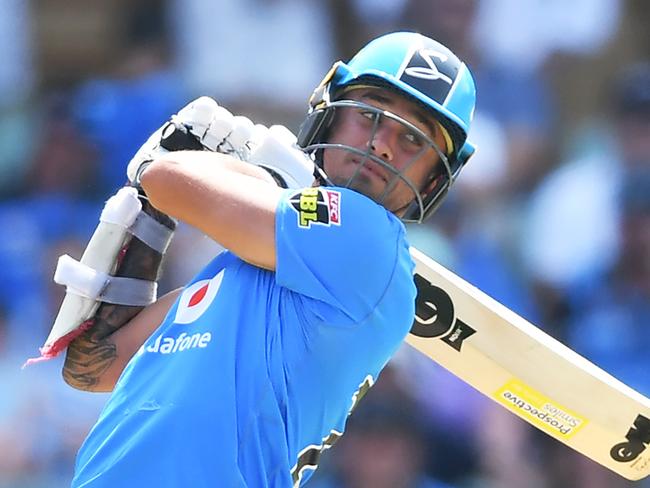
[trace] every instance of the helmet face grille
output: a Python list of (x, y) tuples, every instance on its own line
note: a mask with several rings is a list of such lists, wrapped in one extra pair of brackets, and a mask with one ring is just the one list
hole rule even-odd
[[(455, 159), (454, 154), (466, 139), (466, 134), (457, 124), (449, 119), (442, 113), (434, 109), (415, 97), (401, 90), (385, 79), (375, 76), (367, 75), (359, 77), (354, 83), (347, 84), (343, 89), (346, 91), (359, 85), (372, 86), (393, 92), (405, 98), (414, 103), (427, 113), (431, 113), (432, 117), (445, 127), (454, 143), (454, 150), (450, 155), (450, 163), (455, 170)], [(339, 99), (343, 92), (334, 93), (334, 100)]]
[[(339, 100), (315, 110), (311, 115), (320, 121), (329, 120), (327, 127), (320, 125), (319, 129), (311, 133), (313, 137), (303, 140), (303, 150), (312, 155), (318, 167), (324, 171), (323, 151), (345, 151), (357, 156), (358, 167), (355, 173), (345, 180), (331, 180), (323, 173), (325, 179), (324, 184), (329, 185), (357, 189), (355, 181), (363, 167), (368, 165), (381, 167), (387, 176), (387, 184), (385, 190), (375, 195), (365, 194), (384, 207), (392, 190), (400, 183), (411, 190), (414, 199), (401, 219), (407, 222), (422, 222), (437, 205), (454, 178), (454, 174), (447, 157), (430, 137), (410, 122), (397, 115), (382, 109), (353, 100)], [(405, 162), (399, 170), (373, 153), (371, 145), (379, 126), (379, 121), (385, 117), (401, 124), (422, 141), (422, 147), (420, 151)], [(365, 114), (374, 114), (374, 126), (368, 136), (368, 145), (364, 148), (350, 146), (328, 140), (329, 124), (344, 112), (349, 110), (359, 111)], [(417, 186), (405, 175), (405, 171), (417, 162), (429, 149), (433, 149), (440, 159), (436, 167), (432, 172), (430, 181), (435, 183), (425, 191)]]
[(338, 63), (332, 76), (329, 91), (330, 100), (334, 99), (336, 94), (347, 87), (358, 83), (363, 79), (373, 78), (384, 81), (385, 85), (391, 86), (402, 94), (416, 99), (428, 109), (443, 124), (454, 140), (454, 152), (460, 152), (465, 142), (474, 111), (476, 90), (472, 75), (459, 58), (445, 46), (434, 40), (413, 32), (395, 32), (380, 37), (372, 41), (363, 48), (347, 63)]

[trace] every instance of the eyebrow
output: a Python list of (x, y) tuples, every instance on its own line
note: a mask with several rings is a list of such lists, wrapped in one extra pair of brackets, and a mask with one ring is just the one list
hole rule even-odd
[[(411, 111), (412, 115), (429, 130), (432, 141), (438, 132), (435, 124), (431, 122), (430, 117), (427, 117), (424, 112), (417, 108)], [(360, 99), (367, 99), (372, 100), (384, 105), (392, 105), (393, 103), (392, 99), (376, 91), (369, 91), (361, 95)]]

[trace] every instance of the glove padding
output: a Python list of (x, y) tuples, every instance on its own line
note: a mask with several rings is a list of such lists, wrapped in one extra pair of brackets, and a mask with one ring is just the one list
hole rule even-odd
[(234, 155), (240, 160), (247, 161), (249, 147), (254, 131), (254, 125), (250, 119), (242, 116), (234, 116), (226, 109), (218, 105), (212, 98), (203, 96), (197, 99), (186, 106), (179, 113), (172, 117), (172, 122), (177, 126), (186, 128), (188, 132), (196, 137), (205, 150)]
[(248, 162), (264, 168), (268, 171), (278, 180), (277, 175), (282, 179), (277, 183), (284, 188), (303, 188), (312, 186), (315, 178), (315, 166), (313, 160), (296, 145), (296, 136), (284, 126), (274, 125), (268, 128), (257, 124), (256, 129), (258, 133), (251, 148)]
[(246, 117), (233, 115), (210, 97), (200, 97), (189, 104), (172, 117), (170, 121), (154, 133), (140, 149), (128, 165), (127, 175), (131, 183), (138, 186), (140, 177), (146, 165), (154, 159), (170, 151), (183, 150), (206, 150), (230, 155), (240, 160), (261, 166), (280, 176), (282, 180), (289, 188), (311, 186), (314, 179), (314, 163), (295, 143), (296, 138), (289, 130), (282, 126), (273, 126), (269, 128), (262, 125), (255, 125)]
[(233, 155), (239, 159), (246, 160), (249, 154), (246, 144), (250, 139), (254, 129), (253, 123), (245, 117), (234, 116), (227, 110), (216, 103), (213, 99), (204, 96), (193, 101), (182, 109), (160, 128), (151, 135), (130, 161), (127, 170), (128, 179), (132, 184), (139, 185), (139, 178), (147, 163), (171, 151), (186, 150), (205, 150)]

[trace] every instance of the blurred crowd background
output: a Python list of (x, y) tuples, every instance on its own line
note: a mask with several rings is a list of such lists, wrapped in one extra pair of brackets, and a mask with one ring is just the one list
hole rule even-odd
[[(296, 131), (306, 111), (308, 97), (335, 59), (346, 59), (373, 36), (393, 30), (416, 30), (442, 41), (469, 63), (478, 84), (478, 107), (470, 137), (480, 148), (442, 208), (425, 226), (409, 229), (411, 243), (641, 392), (650, 396), (650, 4), (645, 0), (214, 0), (0, 0), (0, 42), (4, 60), (0, 65), (0, 411), (0, 488), (57, 488), (69, 485), (75, 453), (106, 399), (106, 395), (77, 392), (66, 386), (60, 376), (61, 359), (20, 369), (26, 358), (35, 356), (48, 333), (64, 292), (51, 281), (58, 254), (79, 257), (97, 222), (104, 201), (124, 183), (126, 162), (153, 130), (193, 97), (209, 94), (229, 109), (263, 123), (281, 123)], [(325, 457), (313, 484), (315, 488), (587, 488), (650, 487), (650, 483), (629, 483), (533, 429), (405, 345), (352, 417), (347, 435)], [(166, 262), (162, 291), (184, 284), (219, 248), (191, 228), (180, 227)]]

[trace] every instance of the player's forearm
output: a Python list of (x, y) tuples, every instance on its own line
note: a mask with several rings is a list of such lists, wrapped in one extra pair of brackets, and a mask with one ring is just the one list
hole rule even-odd
[(74, 388), (87, 391), (111, 391), (126, 365), (136, 352), (162, 321), (181, 291), (179, 289), (165, 295), (151, 305), (133, 315), (132, 307), (117, 306), (105, 304), (100, 312), (93, 327), (72, 342), (68, 348), (63, 373), (66, 382)]
[(62, 371), (63, 377), (67, 384), (76, 389), (88, 391), (112, 391), (112, 385), (107, 380), (107, 373), (114, 365), (118, 355), (117, 345), (113, 340), (111, 335), (129, 322), (128, 308), (112, 305), (105, 305), (100, 315), (108, 315), (104, 318), (98, 315), (92, 328), (71, 342), (67, 349), (65, 363)]
[[(140, 315), (155, 303), (146, 308), (139, 306), (118, 305), (104, 302), (100, 304), (94, 316), (89, 321), (89, 328), (69, 344), (63, 370), (63, 377), (68, 384), (78, 389), (93, 391), (105, 391), (112, 388), (113, 379), (109, 372), (125, 365), (131, 357), (125, 358), (125, 353), (132, 349), (131, 356), (152, 331), (141, 325), (139, 333), (131, 332), (131, 343), (135, 339), (139, 339), (137, 346), (125, 349), (124, 344), (116, 341), (115, 334), (124, 328), (133, 329), (134, 318)], [(118, 262), (115, 276), (133, 278), (155, 282), (158, 278), (163, 255), (135, 237), (132, 237)], [(149, 202), (143, 201), (143, 211), (160, 221), (172, 226), (170, 218), (154, 209)], [(116, 380), (121, 368), (117, 373)]]
[(242, 162), (223, 154), (204, 152), (181, 151), (165, 155), (164, 159), (155, 160), (142, 174), (141, 184), (152, 204), (161, 211), (193, 226), (245, 260), (255, 265), (269, 269), (275, 269), (275, 210), (282, 191), (264, 169)]

